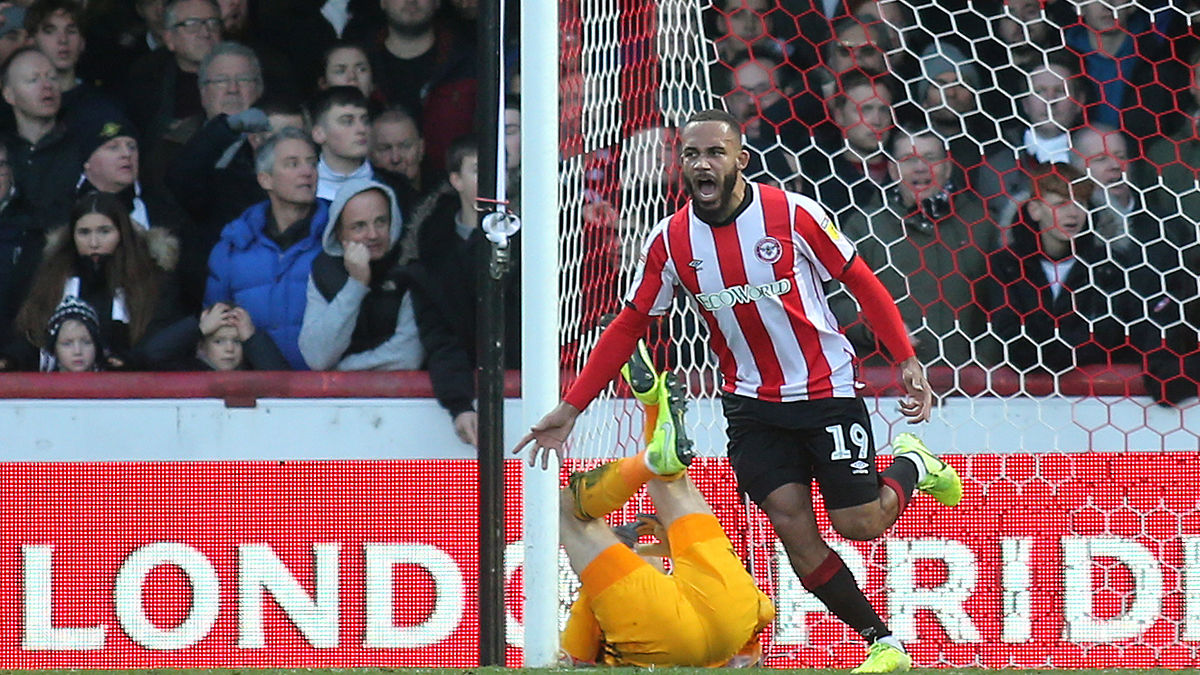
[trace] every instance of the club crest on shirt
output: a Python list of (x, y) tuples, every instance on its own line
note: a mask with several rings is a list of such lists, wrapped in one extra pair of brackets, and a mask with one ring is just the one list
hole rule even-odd
[(759, 240), (755, 245), (754, 250), (757, 259), (766, 264), (773, 264), (779, 260), (782, 256), (782, 246), (777, 238), (768, 235)]

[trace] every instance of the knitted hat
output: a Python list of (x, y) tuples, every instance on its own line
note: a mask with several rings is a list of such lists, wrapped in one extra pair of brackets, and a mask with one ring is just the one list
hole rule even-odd
[(78, 130), (77, 143), (80, 153), (81, 161), (86, 162), (97, 149), (115, 138), (126, 137), (137, 139), (138, 135), (132, 123), (119, 111), (106, 106), (105, 109), (88, 111), (79, 122)]
[(97, 348), (99, 354), (102, 350), (102, 344), (100, 332), (98, 315), (91, 305), (73, 296), (68, 296), (62, 300), (53, 313), (47, 323), (46, 345), (49, 350), (53, 350), (58, 335), (64, 323), (68, 320), (77, 320), (85, 326)]
[(0, 11), (0, 15), (3, 16), (4, 22), (0, 27), (0, 38), (17, 30), (23, 29), (26, 15), (26, 9), (19, 5), (13, 4)]
[(982, 82), (978, 68), (960, 49), (948, 43), (940, 42), (933, 42), (922, 51), (920, 62), (924, 77), (917, 82), (917, 101), (924, 101), (929, 88), (939, 75), (948, 72), (957, 72), (961, 82), (977, 92), (981, 87)]

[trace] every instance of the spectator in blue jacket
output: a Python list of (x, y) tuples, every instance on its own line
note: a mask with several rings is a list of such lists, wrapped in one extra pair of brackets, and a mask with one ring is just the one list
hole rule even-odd
[(205, 306), (223, 302), (245, 307), (255, 324), (267, 332), (295, 370), (308, 370), (297, 343), (306, 305), (306, 289), (313, 260), (322, 251), (322, 236), (328, 220), (329, 203), (316, 198), (317, 176), (317, 151), (308, 135), (294, 128), (286, 128), (270, 138), (259, 148), (256, 158), (257, 179), (269, 199), (253, 206), (225, 227), (209, 258), (209, 272), (204, 301)]

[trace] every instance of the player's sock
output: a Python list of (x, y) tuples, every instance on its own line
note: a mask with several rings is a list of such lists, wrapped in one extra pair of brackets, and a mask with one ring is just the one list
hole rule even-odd
[(620, 508), (650, 479), (657, 477), (650, 469), (645, 460), (645, 450), (632, 457), (626, 457), (600, 465), (589, 471), (573, 474), (569, 479), (569, 485), (575, 497), (576, 515), (583, 519), (591, 519), (600, 518)]
[(865, 596), (851, 573), (837, 553), (831, 550), (826, 559), (811, 573), (801, 578), (802, 585), (819, 599), (836, 616), (870, 642), (892, 634)]
[(903, 513), (910, 500), (918, 480), (918, 472), (911, 461), (897, 461), (905, 458), (896, 458), (889, 467), (880, 474), (880, 483), (885, 487), (889, 488), (896, 493), (899, 503), (897, 516)]

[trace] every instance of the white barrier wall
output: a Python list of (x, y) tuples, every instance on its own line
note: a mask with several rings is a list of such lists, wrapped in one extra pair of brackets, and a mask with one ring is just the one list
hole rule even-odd
[[(7, 400), (0, 403), (0, 461), (58, 461), (378, 459), (474, 459), (475, 451), (455, 438), (449, 416), (431, 399), (371, 399), (260, 399), (252, 408), (229, 408), (217, 399), (107, 400)], [(1200, 450), (1200, 405), (1193, 403), (1183, 408), (1162, 408), (1142, 399), (1102, 397), (1071, 399), (946, 399), (931, 424), (913, 428), (903, 422), (893, 398), (869, 399), (876, 441), (882, 449), (890, 435), (910, 429), (922, 435), (932, 447), (955, 453), (1046, 451)], [(696, 400), (689, 413), (690, 432), (698, 451), (705, 456), (724, 456), (725, 437), (719, 402)], [(613, 419), (613, 408), (628, 404), (619, 400), (596, 403), (580, 419), (577, 438), (597, 421)], [(505, 446), (511, 448), (522, 435), (520, 400), (507, 400)], [(618, 430), (611, 426), (592, 444), (615, 447)]]

